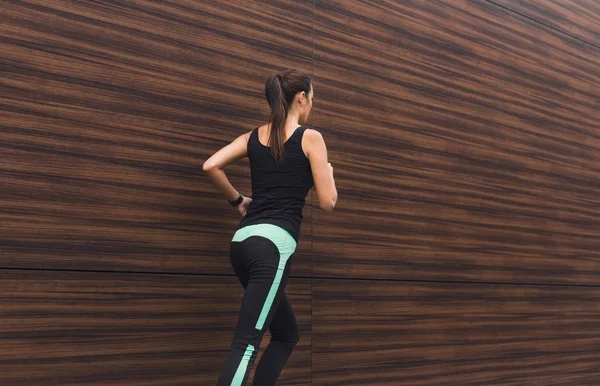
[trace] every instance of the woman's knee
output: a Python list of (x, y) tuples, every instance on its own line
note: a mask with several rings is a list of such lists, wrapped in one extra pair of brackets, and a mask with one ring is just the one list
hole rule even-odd
[(273, 334), (271, 339), (278, 342), (282, 343), (288, 346), (293, 347), (297, 345), (300, 339), (300, 337), (299, 333), (297, 329), (293, 329), (284, 333)]

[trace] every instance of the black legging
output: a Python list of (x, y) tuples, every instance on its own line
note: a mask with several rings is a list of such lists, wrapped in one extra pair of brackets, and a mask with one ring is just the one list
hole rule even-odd
[(252, 386), (265, 386), (274, 385), (299, 339), (297, 325), (294, 313), (284, 291), (291, 264), (291, 255), (295, 246), (295, 241), (291, 247), (288, 239), (274, 228), (276, 232), (265, 231), (265, 227), (254, 226), (255, 232), (248, 232), (252, 226), (241, 229), (247, 233), (241, 236), (237, 233), (231, 244), (230, 253), (231, 263), (238, 278), (245, 290), (237, 324), (230, 351), (216, 386), (240, 386), (245, 385), (267, 325), (271, 333), (271, 340), (258, 364)]

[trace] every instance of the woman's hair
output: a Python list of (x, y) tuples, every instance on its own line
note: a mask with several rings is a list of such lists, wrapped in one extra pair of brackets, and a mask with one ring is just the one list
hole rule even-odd
[(272, 75), (267, 80), (265, 86), (265, 95), (271, 109), (270, 122), (271, 128), (268, 145), (273, 156), (278, 164), (282, 161), (284, 153), (285, 131), (285, 125), (289, 109), (293, 101), (296, 94), (304, 91), (308, 95), (311, 88), (311, 80), (309, 76), (300, 71), (293, 69), (288, 69)]

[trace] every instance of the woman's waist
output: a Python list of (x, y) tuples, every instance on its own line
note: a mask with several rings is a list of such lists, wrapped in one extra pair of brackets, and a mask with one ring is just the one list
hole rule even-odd
[(261, 224), (268, 224), (277, 226), (285, 230), (297, 241), (299, 241), (302, 217), (300, 216), (263, 215), (257, 215), (252, 216), (247, 214), (241, 221), (238, 226), (238, 230), (250, 226)]
[(296, 206), (300, 207), (304, 205), (306, 201), (305, 197), (293, 196), (280, 196), (253, 194), (251, 203), (249, 208), (256, 207), (281, 207), (283, 208), (291, 206)]

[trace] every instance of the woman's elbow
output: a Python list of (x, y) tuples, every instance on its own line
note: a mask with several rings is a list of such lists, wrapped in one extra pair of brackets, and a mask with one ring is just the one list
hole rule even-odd
[(215, 169), (216, 167), (216, 165), (209, 159), (203, 163), (203, 167), (202, 168), (203, 172), (208, 173)]
[(337, 194), (336, 196), (332, 198), (329, 200), (324, 200), (320, 202), (320, 205), (321, 209), (328, 213), (333, 211), (336, 205), (337, 199)]

